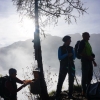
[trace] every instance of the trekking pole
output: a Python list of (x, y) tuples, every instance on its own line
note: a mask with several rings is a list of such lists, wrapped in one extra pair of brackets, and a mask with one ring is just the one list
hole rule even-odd
[[(78, 79), (77, 81), (76, 75), (74, 76), (77, 84), (79, 87)], [(69, 63), (70, 65), (72, 64), (70, 63)]]
[[(76, 74), (74, 77), (76, 81), (78, 87), (80, 87), (78, 81), (76, 77)], [(69, 65), (71, 65), (70, 61), (69, 60)]]
[(79, 84), (77, 79), (75, 74), (75, 79), (78, 86), (79, 88)]

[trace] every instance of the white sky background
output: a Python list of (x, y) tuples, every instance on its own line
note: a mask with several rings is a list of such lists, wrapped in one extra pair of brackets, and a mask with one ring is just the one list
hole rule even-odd
[[(0, 47), (3, 47), (8, 45), (14, 42), (19, 41), (20, 41), (28, 39), (33, 38), (34, 29), (34, 25), (33, 21), (25, 17), (21, 20), (22, 18), (16, 10), (16, 8), (11, 1), (12, 0), (0, 0)], [(100, 33), (100, 27), (99, 29), (100, 23), (100, 8), (99, 3), (100, 5), (100, 0), (81, 0), (86, 4), (84, 5), (90, 9), (87, 10), (88, 14), (84, 14), (84, 15), (77, 19), (77, 23), (76, 24), (73, 20), (72, 24), (68, 25), (69, 24), (65, 23), (63, 19), (60, 19), (57, 26), (51, 26), (46, 28), (46, 32), (52, 35), (59, 36), (61, 37), (67, 34), (82, 33), (85, 31), (87, 31), (91, 33), (91, 34), (96, 33)]]

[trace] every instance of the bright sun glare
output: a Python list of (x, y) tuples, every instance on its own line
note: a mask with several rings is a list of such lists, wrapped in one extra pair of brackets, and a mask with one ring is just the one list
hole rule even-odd
[(33, 20), (28, 18), (24, 18), (20, 21), (19, 22), (19, 29), (21, 34), (19, 35), (23, 35), (25, 38), (33, 38), (34, 35), (33, 34), (35, 30), (35, 26)]

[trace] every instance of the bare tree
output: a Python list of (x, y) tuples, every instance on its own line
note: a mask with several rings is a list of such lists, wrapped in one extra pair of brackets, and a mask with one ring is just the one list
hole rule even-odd
[(21, 14), (28, 15), (32, 18), (35, 19), (35, 24), (34, 41), (35, 56), (35, 60), (37, 60), (38, 68), (40, 68), (40, 80), (41, 90), (41, 94), (40, 96), (42, 100), (48, 100), (48, 95), (47, 90), (46, 83), (44, 79), (43, 67), (42, 60), (41, 47), (39, 33), (40, 33), (39, 30), (39, 24), (42, 27), (47, 26), (45, 25), (52, 23), (50, 22), (55, 22), (53, 23), (57, 24), (58, 20), (61, 16), (64, 16), (66, 22), (67, 20), (68, 24), (69, 22), (70, 24), (73, 17), (76, 22), (77, 15), (76, 17), (75, 15), (76, 11), (78, 12), (79, 16), (83, 14), (84, 14), (84, 11), (85, 13), (87, 9), (85, 8), (83, 8), (83, 3), (79, 0), (12, 0), (17, 7), (17, 10), (20, 11)]
[[(80, 15), (79, 16), (84, 14), (85, 11), (86, 13), (87, 8), (83, 7), (84, 4), (80, 1), (82, 0), (37, 0), (39, 1), (38, 4), (39, 17), (39, 21), (43, 23), (38, 23), (43, 26), (44, 26), (48, 24), (49, 23), (53, 22), (57, 23), (59, 18), (62, 16), (64, 16), (65, 21), (68, 21), (66, 22), (71, 23), (71, 19), (74, 18), (75, 22), (78, 16), (77, 16), (75, 15)], [(30, 17), (34, 19), (35, 17), (35, 0), (12, 0), (17, 7), (17, 10), (20, 11), (21, 14), (29, 15)], [(75, 12), (75, 11), (79, 12), (77, 13), (76, 14), (72, 12)]]

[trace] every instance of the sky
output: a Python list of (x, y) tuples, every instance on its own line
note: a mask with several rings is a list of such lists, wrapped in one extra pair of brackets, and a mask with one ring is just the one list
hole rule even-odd
[[(29, 19), (28, 17), (22, 16), (18, 13), (16, 7), (11, 1), (12, 0), (0, 0), (0, 47), (4, 47), (13, 43), (13, 42), (26, 40), (31, 38), (31, 39), (33, 38), (34, 30), (34, 24), (33, 20)], [(73, 20), (72, 22), (69, 26), (68, 23), (63, 20), (63, 18), (59, 19), (59, 21), (57, 25), (55, 27), (54, 25), (48, 26), (44, 29), (46, 30), (45, 32), (50, 34), (54, 36), (58, 36), (63, 37), (65, 35), (69, 34), (80, 33), (80, 34), (84, 32), (84, 31), (88, 31), (91, 34), (97, 33), (96, 34), (100, 33), (100, 27), (99, 29), (100, 23), (100, 8), (99, 3), (100, 5), (100, 0), (82, 0), (83, 4), (84, 2), (84, 7), (88, 8), (87, 13), (86, 13), (78, 18), (77, 17), (77, 22), (76, 24)], [(76, 15), (78, 14), (77, 12)]]

